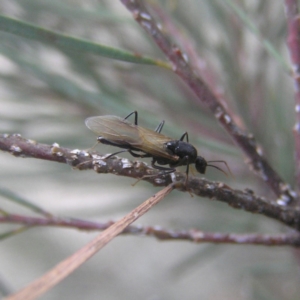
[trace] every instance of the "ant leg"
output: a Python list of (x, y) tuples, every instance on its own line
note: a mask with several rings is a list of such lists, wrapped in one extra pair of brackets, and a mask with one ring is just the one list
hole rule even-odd
[[(156, 161), (157, 160), (153, 159), (151, 164), (153, 168), (164, 171), (164, 174), (169, 174), (174, 172), (177, 170), (174, 168), (168, 168), (155, 165)], [(187, 187), (188, 176), (189, 168), (189, 164), (187, 163), (186, 177), (185, 182), (185, 187)], [(189, 157), (187, 156), (183, 158), (184, 161), (188, 161)], [(192, 198), (193, 196), (188, 189), (187, 190), (189, 193)]]
[(173, 168), (180, 166), (189, 165), (189, 156), (187, 156), (183, 157), (184, 158), (178, 160), (176, 163), (172, 163), (172, 167), (175, 167)]
[(164, 120), (156, 127), (155, 132), (160, 133), (164, 125), (165, 121)]
[(186, 169), (186, 183), (188, 179), (189, 169), (189, 156), (185, 156), (185, 157), (181, 159), (176, 163), (171, 165), (174, 167), (186, 165), (187, 166)]
[[(151, 166), (155, 169), (157, 169), (163, 171), (163, 174), (169, 174), (175, 172), (176, 170), (175, 168), (171, 168), (163, 167), (156, 165), (155, 166), (156, 161), (157, 160), (153, 158), (152, 163), (151, 161)], [(143, 176), (137, 180), (133, 185), (132, 183), (132, 186), (136, 185), (139, 181), (145, 178), (153, 177), (156, 175), (145, 175)]]
[[(123, 119), (127, 119), (133, 114), (135, 114), (135, 120), (134, 124), (137, 125), (138, 125), (138, 112), (136, 111), (131, 112), (128, 116), (127, 116)], [(155, 132), (156, 132), (160, 133), (164, 125), (165, 121), (163, 120), (157, 127), (155, 130)]]
[(147, 157), (151, 157), (151, 155), (144, 153), (146, 154), (139, 154), (135, 153), (131, 150), (130, 149), (126, 149), (119, 151), (111, 154), (104, 158), (107, 159), (120, 153), (127, 152), (128, 152), (134, 157), (140, 157), (142, 158)]
[(106, 157), (106, 159), (111, 157), (117, 154), (125, 152), (130, 152), (130, 150), (128, 149), (126, 149), (126, 145), (121, 146), (121, 145), (110, 141), (100, 136), (97, 139), (100, 143), (112, 146), (120, 147), (121, 148), (125, 148), (125, 150), (123, 150), (113, 153)]
[(135, 120), (134, 124), (137, 125), (138, 125), (138, 112), (136, 111), (131, 112), (128, 116), (127, 115), (124, 119), (124, 120), (128, 119), (132, 114), (135, 114)]
[(187, 164), (186, 173), (186, 183), (188, 179), (189, 169), (189, 164)]
[(121, 148), (125, 148), (125, 149), (130, 147), (130, 144), (129, 144), (125, 142), (124, 143), (123, 145), (116, 143), (115, 143), (104, 138), (100, 136), (97, 139), (97, 141), (103, 144), (109, 145), (111, 146), (115, 146)]
[[(129, 150), (125, 149), (127, 150), (122, 150), (108, 155), (108, 156), (102, 158), (104, 159), (108, 159), (120, 153), (126, 152)], [(79, 169), (81, 165), (83, 165), (87, 163), (89, 163), (95, 159), (92, 158), (91, 160), (77, 164), (75, 167), (75, 168)]]
[(176, 170), (175, 168), (161, 167), (162, 166), (155, 165), (156, 161), (154, 158), (151, 163), (151, 166), (156, 169), (163, 171), (165, 171), (164, 173), (166, 174), (175, 172)]
[(119, 148), (124, 148), (127, 150), (123, 150), (110, 155), (109, 157), (110, 157), (116, 154), (124, 152), (128, 152), (134, 157), (142, 157), (140, 158), (148, 157), (152, 157), (151, 155), (146, 153), (142, 151), (141, 152), (145, 153), (143, 154), (138, 154), (132, 151), (130, 144), (121, 145), (117, 143), (115, 143), (101, 137), (97, 137), (99, 138), (97, 140), (101, 143), (112, 146), (121, 147)]
[[(176, 169), (174, 168), (168, 168), (159, 166), (154, 163), (156, 163), (156, 159), (153, 158), (152, 162), (151, 163), (152, 168), (162, 171), (163, 171), (162, 175), (169, 174), (170, 174), (176, 171)], [(134, 186), (140, 181), (145, 178), (147, 178), (155, 176), (156, 175), (144, 175), (143, 177), (139, 178), (136, 182), (131, 185)], [(151, 156), (150, 154), (149, 156)]]
[(152, 157), (152, 155), (146, 153), (144, 154), (138, 154), (134, 152), (131, 150), (126, 150), (134, 157), (144, 158), (147, 157)]
[[(168, 168), (155, 165), (156, 161), (154, 158), (151, 163), (151, 165), (154, 169), (158, 169), (159, 170), (164, 171), (163, 174), (167, 174), (172, 173), (175, 171), (175, 168)], [(140, 181), (140, 180), (151, 177), (153, 177), (156, 175), (144, 175), (131, 185), (134, 186)], [(144, 157), (151, 157), (151, 155), (145, 154), (147, 155), (143, 156)], [(131, 151), (130, 153), (132, 154)]]
[(127, 150), (122, 150), (111, 154), (104, 158), (107, 159), (108, 159), (120, 153), (126, 152), (130, 151), (126, 149)]
[[(138, 125), (138, 112), (136, 111), (134, 111), (132, 112), (124, 118), (124, 120), (128, 119), (132, 114), (135, 114), (135, 120), (134, 124), (137, 125)], [(155, 130), (155, 132), (156, 132), (160, 133), (164, 125), (165, 121), (163, 120), (157, 127)]]
[(186, 141), (189, 142), (188, 133), (186, 132), (181, 136), (180, 141), (183, 141), (184, 137), (186, 137)]

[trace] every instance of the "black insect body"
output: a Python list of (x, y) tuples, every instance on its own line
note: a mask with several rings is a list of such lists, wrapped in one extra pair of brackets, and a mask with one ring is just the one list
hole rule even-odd
[[(152, 157), (152, 167), (163, 171), (166, 173), (170, 173), (174, 172), (176, 167), (187, 165), (186, 173), (189, 174), (189, 165), (194, 163), (197, 171), (204, 175), (207, 165), (216, 168), (225, 173), (222, 169), (210, 164), (202, 157), (197, 155), (197, 151), (195, 147), (188, 142), (188, 132), (184, 133), (179, 140), (175, 140), (160, 133), (164, 125), (164, 121), (161, 122), (154, 131), (137, 125), (138, 118), (138, 114), (135, 110), (123, 119), (119, 117), (110, 115), (93, 117), (87, 118), (85, 122), (87, 127), (99, 136), (98, 141), (104, 144), (115, 146), (125, 149), (134, 157)], [(133, 124), (127, 120), (133, 113), (135, 116), (135, 123)], [(169, 167), (163, 167), (163, 165), (169, 165)], [(182, 140), (186, 137), (186, 142)], [(122, 151), (113, 154), (115, 154), (122, 152)]]
[[(195, 163), (195, 165), (196, 169), (199, 173), (204, 174), (208, 165), (208, 164), (204, 158), (200, 156), (197, 156), (197, 152), (196, 148), (187, 142), (183, 142), (181, 138), (180, 140), (176, 141), (171, 141), (166, 144), (166, 148), (174, 155), (176, 155), (180, 158), (176, 164), (170, 163), (169, 162), (170, 166), (174, 167), (182, 165), (187, 165), (187, 168), (191, 163)], [(183, 136), (184, 138), (185, 134), (187, 137), (187, 133), (186, 132)]]

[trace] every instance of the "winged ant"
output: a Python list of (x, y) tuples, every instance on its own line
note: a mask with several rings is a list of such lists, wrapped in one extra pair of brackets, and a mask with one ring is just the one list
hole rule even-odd
[[(189, 143), (188, 133), (186, 132), (177, 140), (161, 134), (165, 121), (161, 122), (154, 131), (150, 129), (144, 128), (138, 125), (138, 112), (134, 111), (124, 118), (125, 119), (116, 116), (110, 115), (90, 117), (86, 119), (85, 124), (89, 129), (98, 135), (98, 142), (108, 145), (114, 146), (125, 149), (110, 155), (109, 157), (122, 152), (127, 151), (134, 157), (138, 157), (143, 158), (148, 157), (152, 157), (151, 164), (153, 168), (169, 173), (175, 172), (177, 166), (186, 166), (186, 173), (188, 177), (190, 163), (195, 165), (196, 169), (199, 173), (204, 174), (207, 167), (212, 167), (217, 169), (227, 175), (227, 173), (217, 166), (210, 164), (212, 162), (220, 162), (224, 163), (229, 171), (228, 164), (224, 161), (206, 161), (202, 156), (198, 156), (196, 148)], [(135, 115), (134, 124), (130, 123), (128, 119), (131, 115)], [(169, 165), (169, 167), (162, 167), (165, 165)]]

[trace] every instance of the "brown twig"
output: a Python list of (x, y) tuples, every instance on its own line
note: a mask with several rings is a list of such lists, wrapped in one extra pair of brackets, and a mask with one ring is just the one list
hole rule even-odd
[[(159, 18), (163, 25), (164, 30), (168, 32), (170, 36), (175, 37), (177, 42), (184, 47), (185, 51), (189, 57), (190, 62), (197, 67), (196, 71), (200, 72), (199, 74), (204, 80), (208, 86), (212, 89), (216, 88), (219, 84), (217, 78), (212, 70), (212, 69), (204, 59), (200, 57), (199, 53), (197, 53), (195, 49), (195, 45), (193, 44), (193, 40), (186, 34), (188, 33), (178, 29), (175, 25), (171, 18), (160, 5), (156, 2), (150, 2), (149, 5)], [(219, 90), (214, 92), (220, 95)]]
[(156, 186), (165, 186), (171, 183), (177, 183), (176, 189), (182, 191), (188, 191), (198, 196), (209, 198), (224, 202), (232, 207), (245, 210), (254, 213), (261, 214), (279, 221), (290, 227), (300, 230), (300, 208), (287, 206), (281, 203), (281, 199), (274, 201), (257, 196), (249, 189), (242, 191), (233, 189), (223, 183), (210, 181), (196, 177), (190, 176), (184, 185), (186, 177), (185, 173), (176, 172), (169, 174), (163, 174), (152, 168), (143, 162), (132, 162), (125, 158), (113, 157), (106, 159), (107, 155), (102, 155), (95, 153), (89, 153), (85, 151), (76, 149), (72, 150), (61, 147), (57, 144), (50, 145), (40, 144), (34, 141), (22, 138), (20, 135), (14, 135), (2, 134), (0, 137), (0, 150), (6, 151), (17, 157), (30, 157), (59, 162), (68, 164), (80, 170), (92, 169), (98, 173), (108, 173), (140, 179), (151, 183)]
[(297, 0), (285, 0), (285, 4), (287, 20), (288, 37), (287, 42), (291, 60), (293, 68), (292, 67), (293, 73), (295, 92), (295, 100), (296, 122), (294, 128), (296, 161), (296, 176), (297, 190), (300, 191), (300, 18)]
[(115, 237), (121, 233), (125, 228), (144, 214), (155, 205), (161, 201), (165, 197), (174, 189), (174, 185), (171, 184), (156, 194), (151, 197), (119, 221), (115, 223), (78, 251), (59, 264), (47, 273), (17, 293), (6, 298), (6, 300), (28, 300), (35, 299), (46, 292), (61, 281), (86, 261), (94, 255), (109, 242)]
[(197, 97), (199, 102), (204, 103), (211, 111), (219, 121), (223, 128), (227, 131), (238, 146), (242, 149), (249, 159), (249, 163), (253, 169), (271, 188), (278, 198), (281, 198), (281, 202), (287, 204), (293, 202), (291, 200), (295, 199), (297, 195), (288, 184), (283, 181), (277, 173), (269, 164), (267, 160), (263, 155), (262, 150), (257, 144), (252, 135), (246, 133), (238, 126), (219, 100), (216, 95), (212, 92), (201, 78), (197, 76), (193, 69), (189, 65), (187, 55), (181, 52), (179, 48), (173, 45), (167, 37), (162, 33), (153, 17), (145, 6), (143, 1), (137, 0), (120, 0), (133, 15), (135, 19), (153, 39), (157, 45), (167, 57), (173, 65), (173, 71), (187, 84)]
[[(276, 234), (272, 235), (252, 233), (242, 234), (232, 234), (213, 232), (205, 232), (193, 229), (189, 230), (170, 230), (157, 226), (138, 226), (130, 225), (123, 230), (120, 234), (140, 235), (151, 236), (163, 241), (172, 240), (180, 240), (189, 241), (195, 243), (203, 243), (207, 242), (211, 243), (236, 244), (251, 244), (267, 246), (300, 246), (300, 233), (294, 233)], [(116, 222), (110, 221), (104, 223), (94, 222), (70, 218), (56, 217), (38, 217), (24, 216), (12, 214), (6, 214), (0, 217), (0, 223), (18, 224), (32, 227), (35, 226), (52, 226), (74, 228), (82, 230), (105, 230)]]

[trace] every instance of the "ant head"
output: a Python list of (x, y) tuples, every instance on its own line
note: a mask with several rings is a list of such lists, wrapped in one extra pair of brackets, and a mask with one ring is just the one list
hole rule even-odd
[(223, 173), (227, 176), (229, 175), (225, 172), (225, 171), (218, 167), (214, 165), (208, 163), (215, 162), (220, 162), (225, 164), (230, 174), (231, 174), (231, 172), (226, 162), (224, 161), (216, 160), (218, 161), (209, 161), (207, 162), (203, 157), (199, 156), (198, 156), (195, 162), (195, 166), (197, 171), (202, 174), (204, 174), (208, 166), (217, 169)]
[(199, 156), (196, 158), (195, 165), (196, 169), (199, 173), (204, 174), (206, 170), (207, 165), (208, 166), (207, 162), (203, 157)]

